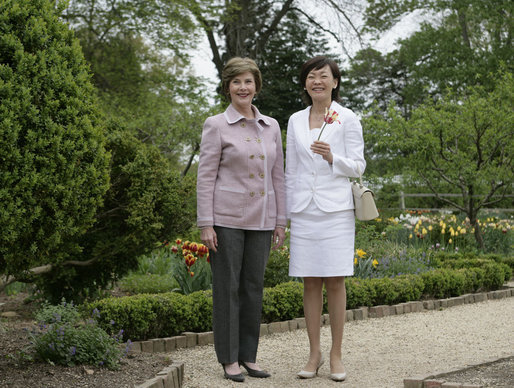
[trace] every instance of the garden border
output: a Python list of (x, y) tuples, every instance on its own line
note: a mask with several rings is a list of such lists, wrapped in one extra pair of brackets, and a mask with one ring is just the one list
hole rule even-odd
[(443, 380), (447, 375), (468, 370), (476, 367), (489, 365), (506, 360), (514, 359), (514, 354), (510, 356), (501, 357), (497, 359), (491, 359), (487, 361), (475, 364), (472, 364), (442, 372), (437, 372), (432, 374), (421, 376), (409, 377), (403, 380), (403, 388), (483, 388), (483, 386), (474, 384), (453, 382)]
[[(502, 289), (498, 290), (479, 293), (465, 294), (460, 296), (441, 299), (405, 302), (394, 305), (383, 305), (346, 310), (346, 321), (352, 321), (418, 312), (447, 308), (466, 304), (477, 303), (495, 299), (501, 299), (514, 296), (514, 287), (505, 284)], [(143, 341), (134, 341), (131, 346), (130, 353), (153, 353), (170, 352), (176, 349), (207, 345), (214, 343), (213, 331), (200, 333), (186, 332), (179, 336), (164, 338), (159, 338)], [(184, 372), (184, 362), (175, 362), (160, 372), (153, 378), (135, 388), (182, 388)], [(305, 318), (301, 317), (286, 321), (261, 324), (260, 335), (280, 333), (305, 328)], [(451, 371), (425, 376), (420, 376), (404, 379), (404, 388), (417, 388), (442, 387), (443, 381), (434, 379), (456, 371)], [(321, 318), (321, 326), (330, 324), (329, 314), (323, 314)], [(456, 384), (447, 387), (474, 388), (481, 387), (474, 385)], [(497, 361), (493, 360), (483, 365)]]

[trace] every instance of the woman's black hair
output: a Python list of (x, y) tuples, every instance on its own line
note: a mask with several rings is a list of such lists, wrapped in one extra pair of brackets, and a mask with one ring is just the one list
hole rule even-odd
[(301, 69), (300, 75), (300, 79), (301, 85), (303, 89), (303, 93), (302, 97), (304, 101), (308, 105), (312, 105), (312, 99), (309, 94), (305, 91), (306, 81), (308, 74), (313, 70), (318, 70), (328, 65), (330, 68), (333, 76), (337, 81), (337, 85), (332, 91), (331, 97), (332, 101), (339, 101), (340, 97), (339, 96), (340, 87), (341, 75), (338, 65), (335, 61), (325, 56), (317, 56), (310, 59), (304, 63)]

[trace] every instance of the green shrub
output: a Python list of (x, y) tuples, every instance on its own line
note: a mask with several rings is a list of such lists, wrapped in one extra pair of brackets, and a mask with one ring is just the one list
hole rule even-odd
[(376, 291), (372, 286), (371, 279), (361, 279), (351, 277), (353, 278), (346, 278), (345, 283), (346, 281), (347, 308), (350, 309), (357, 308), (363, 306), (372, 306), (373, 302), (376, 298)]
[(72, 302), (68, 303), (63, 299), (60, 305), (52, 305), (47, 302), (43, 303), (40, 309), (36, 312), (35, 316), (35, 320), (39, 323), (48, 324), (59, 323), (57, 322), (75, 324), (81, 319), (81, 315), (76, 306)]
[(11, 275), (26, 282), (32, 281), (26, 270), (47, 264), (58, 265), (81, 252), (77, 239), (94, 223), (96, 210), (101, 206), (109, 181), (108, 170), (109, 156), (105, 149), (104, 129), (87, 65), (78, 42), (67, 24), (59, 18), (66, 3), (52, 0), (4, 0), (0, 9), (0, 241), (0, 275)]
[(274, 287), (282, 283), (286, 283), (292, 281), (301, 281), (301, 278), (289, 277), (289, 260), (290, 256), (288, 247), (285, 245), (279, 249), (275, 250), (271, 250), (268, 262), (266, 268), (264, 276), (264, 287)]
[(112, 369), (117, 369), (122, 356), (127, 354), (131, 342), (127, 343), (124, 352), (121, 347), (122, 331), (112, 337), (99, 327), (94, 319), (89, 319), (84, 323), (78, 321), (79, 313), (73, 304), (67, 304), (63, 301), (59, 306), (44, 305), (36, 315), (40, 322), (39, 330), (30, 333), (32, 347), (38, 359), (45, 361), (68, 366), (80, 364), (88, 364), (102, 366)]
[(167, 293), (154, 295), (146, 294), (117, 298), (107, 298), (87, 304), (84, 309), (91, 311), (96, 308), (100, 313), (98, 320), (101, 327), (112, 333), (124, 328), (124, 337), (137, 340), (150, 338), (174, 336), (186, 331), (193, 331), (202, 332), (212, 330), (212, 293), (208, 291), (199, 291), (187, 296), (176, 293)]
[(416, 275), (402, 275), (392, 278), (372, 279), (371, 283), (375, 291), (375, 298), (372, 305), (381, 305), (386, 304), (390, 305), (408, 301), (413, 301), (420, 300), (424, 289), (424, 284), (422, 278)]
[(272, 288), (265, 288), (264, 291), (263, 298), (262, 321), (265, 322), (272, 322), (288, 320), (298, 317), (303, 316), (303, 284), (298, 282), (289, 282), (280, 284)]
[(169, 162), (156, 147), (142, 143), (114, 123), (110, 121), (107, 148), (112, 153), (111, 176), (111, 186), (106, 194), (103, 207), (97, 212), (95, 223), (80, 240), (81, 252), (77, 253), (75, 260), (97, 260), (93, 265), (61, 268), (50, 275), (42, 277), (38, 283), (52, 301), (63, 296), (67, 299), (79, 300), (94, 296), (97, 291), (138, 266), (137, 258), (141, 255), (149, 252), (155, 247), (155, 243), (180, 234), (193, 226), (196, 217), (195, 196), (195, 183), (193, 178), (181, 178), (179, 173), (174, 172)]
[(162, 275), (148, 274), (144, 275), (138, 274), (131, 274), (122, 278), (118, 283), (119, 286), (122, 291), (132, 294), (141, 294), (146, 293), (153, 294), (170, 292), (178, 288), (178, 284), (172, 275)]

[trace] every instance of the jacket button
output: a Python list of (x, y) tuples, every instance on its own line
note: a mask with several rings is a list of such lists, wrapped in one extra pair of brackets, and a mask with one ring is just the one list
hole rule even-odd
[(260, 155), (259, 157), (262, 161), (263, 159), (264, 161), (265, 157), (264, 155)]
[(262, 191), (260, 192), (261, 196), (264, 196), (266, 194), (264, 193), (266, 192)]
[(265, 174), (263, 173), (261, 173), (259, 174), (260, 178), (264, 178)]
[(243, 127), (243, 128), (247, 125), (244, 123), (245, 122), (241, 123), (241, 127)]
[(250, 136), (249, 138), (248, 136), (245, 140), (246, 142), (250, 142), (251, 140)]
[(252, 197), (255, 195), (255, 191), (254, 193), (253, 191), (248, 194)]
[(262, 141), (262, 139), (258, 138), (256, 139), (257, 143), (261, 143)]
[(249, 155), (250, 160), (251, 159), (254, 159), (255, 155), (251, 154), (253, 155)]
[(252, 173), (250, 173), (249, 176), (249, 178), (253, 179), (254, 178), (254, 174)]

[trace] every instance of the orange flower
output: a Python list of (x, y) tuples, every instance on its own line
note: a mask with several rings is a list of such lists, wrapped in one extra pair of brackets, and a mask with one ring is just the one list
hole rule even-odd
[(331, 124), (335, 122), (336, 120), (339, 124), (340, 122), (338, 119), (338, 113), (334, 110), (326, 108), (325, 107), (325, 111), (324, 122), (319, 135), (317, 139), (319, 142), (319, 140), (324, 129), (327, 124)]
[(193, 242), (194, 243), (189, 244), (189, 249), (193, 252), (197, 252), (199, 247), (197, 243)]

